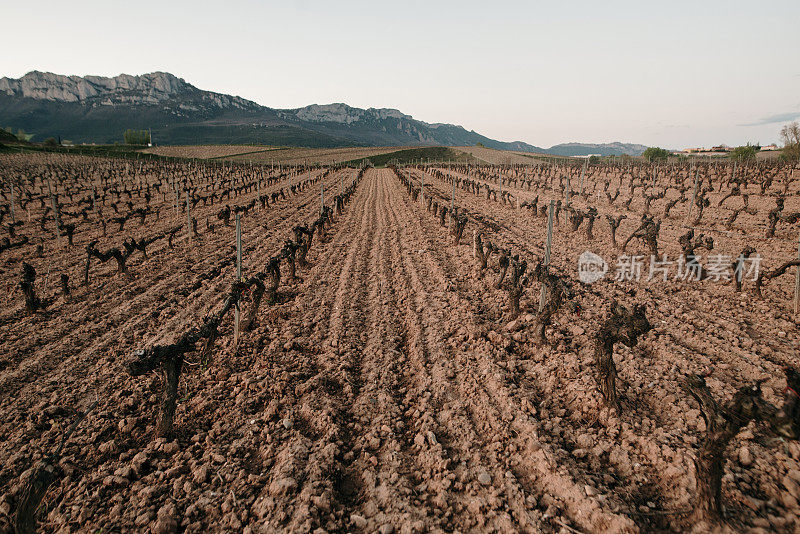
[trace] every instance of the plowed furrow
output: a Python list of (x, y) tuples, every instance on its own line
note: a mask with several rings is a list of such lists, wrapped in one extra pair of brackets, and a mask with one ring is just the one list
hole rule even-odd
[[(628, 520), (601, 508), (596, 501), (587, 499), (579, 483), (567, 472), (555, 471), (555, 456), (546, 452), (550, 447), (537, 439), (539, 425), (520, 409), (520, 400), (509, 389), (507, 371), (497, 364), (508, 358), (488, 343), (482, 343), (484, 350), (478, 350), (474, 356), (457, 353), (462, 372), (458, 381), (476, 424), (484, 423), (484, 433), (503, 437), (499, 444), (509, 457), (509, 465), (514, 465), (526, 485), (544, 495), (556, 496), (560, 504), (576, 524), (585, 528), (595, 528), (599, 525), (626, 529), (631, 524)], [(456, 278), (455, 273), (460, 271), (464, 280), (470, 276), (469, 269), (463, 266), (469, 253), (467, 247), (454, 248), (437, 246), (444, 239), (451, 239), (444, 229), (421, 207), (415, 207), (415, 232), (426, 240), (430, 267), (440, 272), (440, 280)], [(477, 317), (470, 300), (453, 292), (449, 298), (451, 310), (461, 310), (463, 316), (458, 318), (476, 331), (493, 326), (474, 323)]]

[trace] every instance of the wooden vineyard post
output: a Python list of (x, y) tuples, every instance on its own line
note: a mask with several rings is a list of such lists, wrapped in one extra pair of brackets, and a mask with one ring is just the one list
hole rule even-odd
[(499, 188), (500, 198), (502, 202), (502, 175), (499, 175), (498, 178)]
[(189, 192), (187, 188), (186, 193), (186, 202), (187, 220), (188, 242), (191, 247), (192, 239), (193, 235), (192, 234), (192, 228), (190, 210), (190, 201)]
[(564, 208), (565, 206), (564, 214), (564, 218), (565, 224), (569, 224), (568, 223), (569, 210), (568, 210), (570, 203), (571, 181), (571, 175), (566, 175), (567, 181), (565, 195), (565, 201)]
[(343, 173), (340, 173), (340, 197), (343, 196)]
[[(794, 300), (794, 314), (796, 315), (800, 307), (800, 265), (796, 269), (795, 283)], [(800, 235), (798, 238), (798, 259), (800, 259)]]
[(451, 206), (451, 218), (454, 217), (455, 211), (455, 203), (456, 185), (456, 181), (454, 176), (452, 179)]
[(178, 216), (178, 211), (179, 195), (177, 189), (177, 183), (174, 179), (173, 182), (173, 187), (175, 195), (174, 213), (174, 217), (177, 218)]
[[(240, 214), (236, 212), (236, 217), (235, 221), (236, 225), (236, 270), (237, 282), (241, 281), (242, 276), (241, 269), (241, 229)], [(240, 305), (238, 299), (235, 306), (235, 313), (234, 320), (235, 324), (234, 333), (234, 350), (238, 346), (240, 323)]]
[(51, 199), (52, 206), (56, 228), (57, 242), (59, 248), (63, 247), (62, 246), (62, 240), (61, 235), (59, 215), (58, 211), (56, 198), (52, 191), (50, 180), (48, 178), (48, 187)]
[(16, 222), (15, 219), (14, 195), (14, 185), (12, 182), (10, 185), (11, 192), (10, 201), (10, 212), (12, 223)]
[(321, 188), (321, 202), (320, 215), (324, 214), (324, 182), (322, 181), (320, 182)]
[[(552, 234), (555, 205), (555, 201), (551, 200), (549, 205), (548, 214), (547, 236), (546, 240), (545, 255), (543, 266), (546, 270), (549, 265), (551, 253)], [(546, 303), (547, 293), (547, 288), (543, 283), (541, 290), (538, 312), (542, 312)]]
[(687, 220), (689, 220), (695, 203), (698, 189), (698, 171), (696, 167), (695, 169), (694, 184), (692, 196), (687, 215)]
[(420, 195), (422, 204), (424, 205), (424, 175), (425, 175), (424, 171), (421, 172), (421, 176)]
[(583, 192), (584, 180), (588, 164), (588, 157), (585, 161), (582, 171), (580, 179), (579, 191), (579, 195), (582, 195)]

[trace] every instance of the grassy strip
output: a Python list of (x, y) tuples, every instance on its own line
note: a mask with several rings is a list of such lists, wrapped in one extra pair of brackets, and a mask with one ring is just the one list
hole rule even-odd
[(52, 147), (36, 144), (29, 144), (27, 145), (18, 145), (5, 147), (5, 152), (20, 153), (54, 153), (80, 155), (90, 156), (113, 157), (128, 159), (148, 158), (149, 159), (181, 159), (179, 158), (168, 158), (140, 152), (143, 147), (124, 145), (91, 145), (69, 146), (58, 146)]
[(284, 150), (288, 148), (295, 148), (293, 147), (289, 147), (277, 146), (279, 147), (262, 148), (264, 149), (244, 152), (226, 155), (215, 156), (202, 159), (213, 160), (230, 158), (234, 158), (246, 155), (255, 154), (280, 150)]
[(145, 146), (121, 145), (94, 145), (62, 146), (50, 147), (38, 144), (20, 144), (7, 146), (0, 144), (0, 152), (9, 153), (53, 153), (113, 158), (176, 161), (207, 161), (207, 158), (192, 158), (176, 156), (169, 156), (142, 152)]
[(515, 152), (514, 154), (528, 158), (542, 161), (546, 161), (554, 159), (560, 159), (567, 160), (574, 158), (571, 156), (549, 155), (537, 154), (528, 154), (519, 152)]
[(472, 155), (446, 147), (420, 147), (400, 150), (347, 161), (340, 163), (340, 165), (360, 166), (366, 164), (371, 164), (376, 167), (380, 167), (392, 164), (399, 165), (411, 164), (419, 161), (444, 162), (448, 161), (455, 162), (463, 162), (474, 163), (480, 161)]

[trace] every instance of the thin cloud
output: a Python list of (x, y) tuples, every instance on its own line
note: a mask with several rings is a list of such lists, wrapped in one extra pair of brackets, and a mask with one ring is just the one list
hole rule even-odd
[(755, 126), (771, 124), (777, 123), (788, 122), (798, 118), (800, 118), (800, 111), (795, 111), (793, 112), (788, 112), (764, 117), (753, 123), (742, 124), (739, 126)]

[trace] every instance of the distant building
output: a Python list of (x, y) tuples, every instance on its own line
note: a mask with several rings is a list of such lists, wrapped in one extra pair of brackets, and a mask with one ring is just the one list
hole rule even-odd
[(713, 152), (729, 152), (732, 150), (729, 146), (722, 144), (724, 145), (715, 146), (711, 148), (712, 153)]
[(763, 146), (761, 147), (761, 151), (776, 151), (781, 149), (774, 143), (769, 145)]

